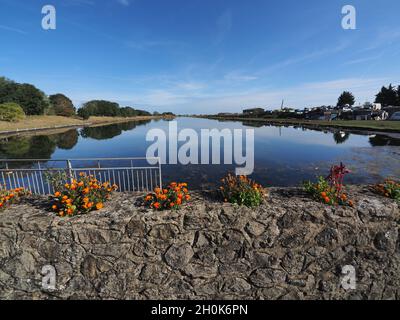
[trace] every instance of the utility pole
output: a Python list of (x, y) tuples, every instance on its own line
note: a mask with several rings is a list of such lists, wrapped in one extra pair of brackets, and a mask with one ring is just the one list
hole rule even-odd
[(283, 110), (284, 102), (284, 98), (282, 101), (281, 108), (281, 112)]

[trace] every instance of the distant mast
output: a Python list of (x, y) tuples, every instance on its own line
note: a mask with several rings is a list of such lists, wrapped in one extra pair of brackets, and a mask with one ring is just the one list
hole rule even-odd
[[(284, 103), (284, 99), (282, 99), (281, 107), (281, 111), (283, 111)], [(282, 133), (281, 126), (279, 126), (279, 136), (282, 136)]]

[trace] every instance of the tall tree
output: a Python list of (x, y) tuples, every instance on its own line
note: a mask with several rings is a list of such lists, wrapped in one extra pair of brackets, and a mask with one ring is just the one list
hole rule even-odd
[(0, 103), (13, 102), (19, 104), (27, 115), (38, 115), (43, 114), (45, 109), (47, 108), (49, 104), (45, 94), (34, 86), (30, 84), (20, 84), (10, 80), (3, 77), (4, 78), (0, 78)]
[(69, 117), (74, 115), (75, 113), (75, 108), (72, 102), (69, 98), (62, 94), (54, 94), (56, 95), (52, 95), (49, 97), (50, 103), (56, 115)]
[(380, 92), (376, 95), (375, 103), (379, 103), (383, 105), (384, 106), (388, 106), (392, 105), (393, 106), (398, 104), (398, 93), (391, 83), (387, 89), (385, 86), (382, 87)]
[(86, 102), (82, 107), (78, 109), (78, 115), (84, 118), (85, 119), (89, 118), (91, 116), (116, 116), (120, 115), (120, 109), (118, 103), (111, 102), (102, 100), (91, 100), (93, 101)]
[(337, 106), (343, 106), (348, 105), (353, 106), (355, 102), (355, 98), (353, 94), (351, 92), (345, 91), (339, 96), (337, 104)]
[(400, 84), (397, 89), (397, 101), (396, 105), (399, 106), (400, 106)]

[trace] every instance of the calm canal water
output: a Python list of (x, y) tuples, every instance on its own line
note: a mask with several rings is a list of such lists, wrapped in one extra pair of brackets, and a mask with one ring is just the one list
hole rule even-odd
[[(386, 135), (378, 134), (371, 135), (354, 132), (312, 130), (299, 127), (257, 126), (248, 123), (188, 118), (177, 118), (178, 129), (191, 128), (198, 132), (202, 129), (230, 129), (253, 128), (255, 132), (255, 169), (252, 176), (265, 186), (296, 186), (306, 179), (313, 179), (318, 175), (327, 175), (331, 165), (342, 161), (352, 170), (352, 174), (346, 176), (346, 183), (375, 183), (387, 176), (400, 177), (400, 135), (390, 137)], [(146, 155), (146, 150), (153, 142), (146, 142), (146, 134), (151, 129), (158, 128), (168, 132), (169, 121), (161, 120), (153, 120), (70, 130), (61, 134), (26, 136), (0, 138), (0, 158), (34, 158), (55, 159), (121, 157), (142, 157)], [(234, 170), (235, 166), (229, 165), (178, 165), (163, 165), (163, 176), (164, 182), (175, 180), (188, 182), (192, 188), (208, 188), (216, 185), (221, 177)]]

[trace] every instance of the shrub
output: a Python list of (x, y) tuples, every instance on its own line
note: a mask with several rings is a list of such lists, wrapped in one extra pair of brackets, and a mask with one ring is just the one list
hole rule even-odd
[(25, 114), (21, 106), (15, 103), (5, 103), (0, 105), (0, 121), (16, 122), (25, 118)]
[(52, 107), (55, 115), (62, 116), (70, 117), (74, 115), (75, 115), (75, 108), (72, 102), (69, 98), (62, 94), (57, 94), (49, 96), (49, 100)]
[(30, 193), (23, 188), (17, 188), (15, 189), (10, 190), (4, 189), (0, 189), (0, 210), (4, 209), (14, 203), (18, 201), (24, 196), (28, 195)]
[(390, 179), (386, 179), (383, 183), (375, 185), (373, 188), (375, 192), (386, 197), (394, 199), (399, 202), (400, 202), (400, 183), (396, 181)]
[(346, 205), (353, 206), (353, 201), (348, 199), (348, 197), (344, 191), (343, 179), (346, 174), (351, 173), (342, 163), (338, 166), (332, 166), (330, 172), (329, 176), (325, 178), (321, 176), (319, 177), (317, 182), (313, 183), (309, 181), (303, 183), (303, 186), (306, 192), (310, 194), (316, 200), (325, 203), (329, 205)]
[(82, 214), (86, 214), (92, 211), (102, 209), (105, 202), (109, 199), (112, 192), (118, 189), (117, 185), (112, 185), (108, 182), (100, 183), (94, 176), (81, 173), (78, 180), (73, 179), (72, 183), (67, 183), (62, 187), (57, 190), (51, 198), (52, 200), (52, 210), (62, 217), (67, 216), (72, 216)]
[(235, 176), (230, 174), (221, 180), (222, 184), (219, 189), (222, 196), (225, 202), (234, 203), (240, 205), (244, 205), (248, 207), (255, 207), (260, 205), (262, 201), (266, 194), (264, 189), (261, 185), (257, 183), (245, 176)]
[(146, 195), (144, 199), (146, 206), (153, 209), (160, 210), (173, 209), (177, 209), (183, 204), (191, 199), (191, 197), (187, 188), (187, 183), (179, 183), (173, 182), (164, 189), (159, 188), (155, 188), (153, 192)]

